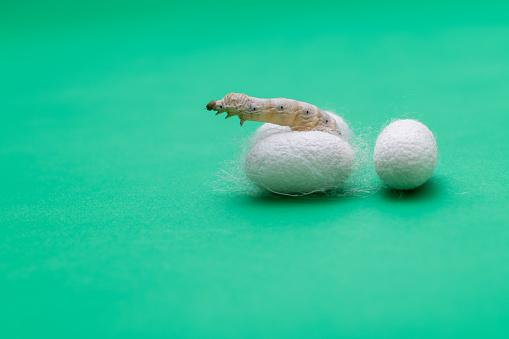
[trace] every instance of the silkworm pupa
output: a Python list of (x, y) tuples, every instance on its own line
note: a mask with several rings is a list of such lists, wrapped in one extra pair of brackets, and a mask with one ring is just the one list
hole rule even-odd
[(216, 115), (226, 112), (227, 114), (226, 119), (235, 116), (239, 117), (241, 127), (245, 121), (253, 121), (277, 124), (283, 126), (288, 126), (295, 131), (308, 131), (313, 130), (327, 132), (336, 135), (341, 134), (334, 118), (328, 113), (313, 105), (295, 100), (282, 98), (262, 99), (248, 96), (244, 94), (230, 93), (220, 100), (213, 100), (206, 105), (207, 110), (217, 111)]

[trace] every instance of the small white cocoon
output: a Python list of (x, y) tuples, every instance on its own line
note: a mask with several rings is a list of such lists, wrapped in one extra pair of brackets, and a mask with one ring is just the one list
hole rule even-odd
[(436, 141), (431, 131), (423, 124), (415, 120), (406, 119), (408, 120), (398, 120), (388, 125), (380, 134), (377, 139), (374, 151), (373, 159), (376, 172), (383, 182), (393, 188), (397, 189), (406, 190), (413, 189), (422, 185), (431, 177), (436, 167), (438, 151)]
[(348, 142), (339, 137), (328, 133), (317, 131), (291, 131), (283, 127), (265, 123), (255, 134), (252, 147), (248, 152), (245, 159), (245, 169), (247, 177), (257, 186), (275, 193), (284, 194), (307, 194), (315, 192), (325, 191), (336, 188), (348, 178), (354, 166), (354, 154)]

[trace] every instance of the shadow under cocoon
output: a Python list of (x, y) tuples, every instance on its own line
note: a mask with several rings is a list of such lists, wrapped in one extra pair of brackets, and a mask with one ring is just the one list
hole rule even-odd
[(407, 201), (424, 201), (422, 200), (430, 201), (438, 197), (443, 191), (443, 186), (441, 180), (433, 177), (425, 183), (423, 185), (411, 190), (399, 190), (391, 188), (387, 186), (383, 186), (380, 190), (380, 195), (386, 200), (396, 201), (400, 202)]
[(306, 205), (334, 203), (335, 204), (339, 201), (346, 201), (345, 197), (329, 195), (321, 193), (313, 193), (308, 195), (296, 196), (283, 195), (267, 192), (262, 194), (256, 195), (247, 195), (243, 197), (249, 204), (254, 205), (263, 205), (267, 204), (286, 205), (292, 204), (293, 205)]
[(352, 197), (342, 193), (338, 194), (336, 190), (315, 192), (307, 194), (283, 194), (262, 190), (264, 191), (260, 190), (255, 194), (249, 196), (252, 200), (267, 201), (287, 201), (285, 202), (293, 201), (322, 201), (326, 200), (331, 201)]

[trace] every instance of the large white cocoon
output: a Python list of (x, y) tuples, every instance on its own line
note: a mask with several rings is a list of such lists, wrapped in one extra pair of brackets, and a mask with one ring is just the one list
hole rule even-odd
[(415, 120), (406, 119), (408, 120), (398, 120), (388, 125), (380, 134), (377, 139), (373, 155), (375, 170), (382, 181), (391, 187), (397, 189), (406, 190), (413, 189), (422, 185), (431, 177), (435, 169), (438, 155), (436, 141), (431, 131), (423, 124)]
[(245, 168), (247, 176), (258, 187), (280, 194), (305, 194), (337, 188), (350, 174), (354, 165), (354, 155), (349, 143), (338, 136), (318, 131), (291, 131), (283, 127), (265, 123), (255, 134), (252, 147), (248, 152), (245, 159)]

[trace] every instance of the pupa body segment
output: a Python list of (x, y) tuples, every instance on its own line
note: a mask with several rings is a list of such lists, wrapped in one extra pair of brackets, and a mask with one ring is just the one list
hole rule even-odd
[(283, 126), (288, 126), (295, 131), (301, 131), (316, 130), (338, 135), (340, 132), (334, 118), (328, 113), (313, 105), (295, 100), (282, 98), (266, 99), (262, 99), (248, 96), (244, 94), (230, 93), (220, 100), (214, 100), (208, 103), (206, 108), (217, 112), (216, 115), (225, 112), (227, 113), (226, 119), (232, 116), (239, 116), (241, 127), (245, 121), (254, 121), (271, 123)]

